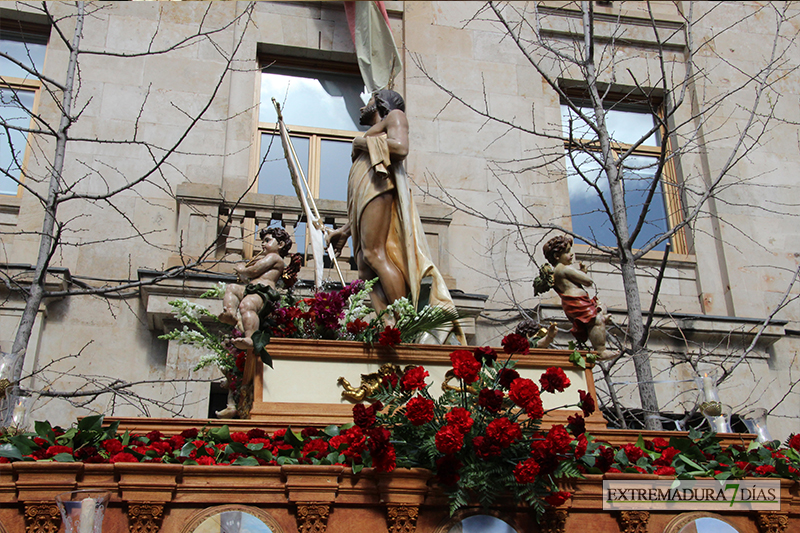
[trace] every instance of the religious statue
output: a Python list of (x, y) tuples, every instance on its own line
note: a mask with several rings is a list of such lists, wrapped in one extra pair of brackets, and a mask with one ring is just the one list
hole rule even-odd
[[(353, 236), (353, 251), (360, 278), (367, 280), (379, 278), (370, 295), (374, 309), (379, 312), (399, 298), (411, 295), (412, 305), (418, 306), (422, 278), (431, 277), (432, 281), (428, 305), (455, 309), (443, 277), (431, 260), (426, 238), (408, 184), (403, 162), (408, 154), (408, 125), (403, 98), (396, 91), (385, 89), (376, 92), (361, 112), (361, 125), (370, 126), (363, 137), (354, 138), (352, 154), (353, 162), (349, 175), (347, 197), (349, 223), (336, 230), (329, 232), (328, 239), (338, 254), (343, 248), (348, 237)], [(456, 326), (461, 342), (465, 344), (464, 336)]]
[(547, 349), (553, 341), (558, 331), (556, 324), (552, 322), (546, 327), (532, 319), (525, 319), (519, 323), (515, 329), (515, 333), (525, 336), (528, 340), (532, 347), (540, 349)]
[(606, 349), (606, 322), (611, 319), (604, 312), (596, 297), (592, 299), (584, 288), (592, 285), (594, 281), (587, 275), (585, 265), (580, 263), (577, 269), (572, 266), (574, 255), (572, 251), (573, 239), (568, 236), (564, 235), (554, 237), (544, 244), (543, 251), (546, 259), (553, 267), (553, 287), (561, 298), (563, 311), (573, 324), (571, 332), (578, 342), (585, 343), (588, 339), (597, 354), (597, 359), (607, 359), (617, 356), (618, 352)]
[(268, 288), (275, 289), (277, 282), (284, 273), (285, 265), (284, 260), (292, 245), (291, 238), (284, 228), (271, 227), (260, 230), (259, 235), (262, 245), (262, 251), (248, 262), (237, 264), (234, 268), (239, 280), (247, 283), (228, 284), (223, 299), (223, 311), (218, 317), (221, 322), (232, 325), (242, 332), (242, 336), (231, 339), (233, 345), (242, 350), (251, 350), (253, 346), (252, 335), (259, 329), (260, 323), (259, 315), (267, 300), (266, 292)]

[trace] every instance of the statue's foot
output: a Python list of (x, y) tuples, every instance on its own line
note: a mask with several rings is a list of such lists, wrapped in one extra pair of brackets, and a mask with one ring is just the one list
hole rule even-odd
[(223, 310), (218, 316), (218, 320), (223, 323), (235, 326), (237, 323), (238, 318), (227, 310)]
[(254, 346), (251, 337), (240, 337), (238, 338), (233, 338), (231, 342), (237, 348), (241, 350), (245, 350), (253, 349)]
[(221, 410), (215, 412), (216, 416), (221, 419), (232, 419), (236, 417), (238, 413), (236, 407), (229, 404), (227, 407)]

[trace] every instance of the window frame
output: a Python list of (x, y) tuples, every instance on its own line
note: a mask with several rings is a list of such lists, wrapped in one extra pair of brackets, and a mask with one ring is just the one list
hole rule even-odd
[[(35, 128), (35, 116), (38, 112), (42, 86), (41, 80), (37, 77), (29, 78), (22, 78), (0, 75), (0, 89), (5, 89), (13, 91), (26, 91), (33, 92), (33, 104), (31, 110), (31, 117), (29, 123), (31, 129)], [(23, 34), (39, 36), (44, 42), (45, 50), (45, 57), (39, 73), (44, 72), (49, 41), (50, 27), (45, 24), (9, 19), (0, 20), (0, 30)], [(20, 198), (23, 192), (30, 152), (31, 133), (29, 131), (26, 135), (21, 164), (19, 168), (20, 172), (17, 185), (17, 190), (15, 194), (0, 192), (0, 203), (3, 199)], [(6, 40), (17, 40), (15, 39), (2, 39)]]
[[(319, 199), (320, 189), (322, 140), (344, 141), (352, 143), (355, 138), (363, 135), (362, 131), (354, 131), (294, 125), (287, 121), (286, 126), (290, 135), (308, 138), (309, 142), (308, 180), (309, 188), (315, 199)], [(263, 55), (259, 58), (261, 74), (271, 67), (289, 68), (308, 71), (325, 72), (339, 74), (354, 75), (360, 79), (360, 74), (357, 63), (346, 63), (330, 61), (320, 61), (301, 58)], [(260, 164), (260, 158), (262, 134), (279, 135), (277, 123), (259, 121), (261, 103), (260, 98), (261, 76), (259, 75), (257, 82), (257, 97), (259, 104), (256, 115), (257, 126), (255, 134), (256, 138), (255, 142), (256, 148), (253, 152), (253, 175), (257, 174)], [(258, 177), (253, 182), (250, 192), (258, 192), (259, 181)]]
[[(660, 181), (664, 198), (667, 232), (684, 221), (684, 210), (678, 180), (678, 174), (674, 159), (671, 136), (667, 135), (667, 130), (662, 126), (658, 132), (661, 144), (666, 146), (666, 153)], [(660, 118), (664, 118), (664, 101), (658, 98), (621, 93), (609, 92), (604, 97), (604, 111), (612, 110), (642, 112), (652, 116), (652, 109), (656, 109)], [(564, 138), (565, 158), (571, 148), (577, 147), (586, 152), (600, 152), (599, 143), (588, 139), (574, 139)], [(688, 256), (689, 250), (684, 226), (670, 236), (671, 252)], [(564, 93), (571, 103), (579, 107), (591, 107), (591, 102), (587, 97), (585, 91), (565, 90)], [(662, 147), (639, 144), (629, 155), (661, 158)], [(617, 156), (630, 150), (633, 145), (628, 143), (612, 142), (611, 149)], [(566, 105), (562, 98), (558, 106)]]

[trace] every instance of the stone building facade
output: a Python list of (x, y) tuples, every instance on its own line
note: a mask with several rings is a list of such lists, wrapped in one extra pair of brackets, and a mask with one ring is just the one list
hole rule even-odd
[[(29, 380), (31, 387), (61, 390), (97, 386), (63, 373), (144, 382), (133, 390), (160, 403), (145, 405), (130, 397), (102, 395), (80, 408), (59, 400), (38, 398), (33, 416), (64, 424), (90, 409), (120, 415), (207, 417), (210, 385), (181, 380), (217, 377), (209, 370), (192, 372), (198, 352), (157, 339), (166, 328), (175, 328), (167, 301), (178, 296), (196, 297), (230, 271), (230, 263), (253, 254), (255, 228), (278, 223), (295, 232), (301, 252), (305, 235), (299, 202), (289, 192), (279, 144), (274, 141), (270, 97), (285, 103), (285, 117), (310, 165), (306, 168), (327, 223), (340, 226), (346, 218), (343, 186), (349, 164), (349, 142), (359, 129), (346, 121), (357, 107), (358, 71), (345, 13), (340, 2), (90, 3), (80, 48), (112, 55), (81, 54), (75, 109), (83, 110), (71, 127), (63, 176), (77, 196), (58, 207), (65, 243), (53, 255), (46, 286), (54, 292), (145, 281), (110, 298), (87, 295), (48, 298), (41, 306), (25, 360), (25, 370), (52, 369)], [(660, 87), (662, 57), (667, 79), (681, 80), (692, 61), (684, 106), (671, 117), (677, 129), (670, 148), (687, 147), (670, 160), (671, 183), (662, 187), (666, 230), (699, 211), (685, 231), (675, 235), (655, 308), (651, 364), (662, 411), (682, 414), (696, 403), (694, 374), (732, 363), (754, 342), (737, 371), (721, 385), (720, 398), (738, 413), (755, 406), (770, 409), (770, 430), (777, 439), (799, 431), (797, 390), (800, 311), (792, 278), (799, 264), (798, 193), (792, 174), (798, 163), (798, 76), (792, 12), (774, 42), (777, 7), (755, 3), (695, 6), (693, 33), (685, 32), (690, 3), (653, 3), (651, 13), (644, 2), (595, 2), (596, 35), (617, 67), (602, 74), (600, 85), (615, 94)], [(577, 71), (545, 62), (544, 72), (534, 69), (483, 2), (385, 2), (404, 67), (395, 88), (405, 96), (410, 130), (408, 171), (433, 253), (462, 311), (471, 344), (497, 344), (526, 314), (560, 323), (559, 345), (565, 348), (571, 337), (556, 294), (535, 295), (532, 285), (550, 223), (570, 228), (576, 223), (564, 155), (562, 99), (543, 79), (550, 75), (574, 94), (585, 81)], [(0, 311), (0, 349), (9, 351), (24, 302), (16, 284), (24, 286), (36, 261), (43, 215), (41, 196), (47, 193), (46, 173), (55, 144), (32, 133), (20, 162), (26, 186), (9, 185), (0, 199), (4, 299)], [(0, 5), (4, 41), (39, 43), (44, 76), (64, 82), (75, 18), (61, 19), (58, 34), (41, 12), (23, 4)], [(548, 2), (526, 5), (532, 26), (573, 53), (581, 17), (574, 3)], [(620, 327), (624, 329), (626, 302), (618, 265), (593, 248), (575, 245)], [(42, 84), (19, 70), (1, 75), (19, 91), (29, 91), (38, 114), (51, 125), (59, 121), (59, 107)], [(601, 392), (612, 382), (630, 407), (639, 402), (631, 363), (619, 361), (606, 381), (598, 368), (595, 377)], [(648, 308), (664, 252), (656, 248), (640, 259), (639, 286), (644, 308)], [(769, 67), (770, 77), (742, 150), (731, 157), (731, 149), (749, 121), (759, 77)], [(345, 116), (324, 117), (314, 104), (344, 100)], [(700, 205), (701, 192), (728, 166), (717, 194)], [(320, 80), (326, 94), (302, 97), (302, 80)], [(196, 269), (155, 284), (149, 282), (200, 259)], [(107, 199), (93, 199), (139, 178), (143, 181)], [(65, 18), (74, 7), (51, 3), (52, 15)], [(618, 112), (641, 112), (641, 102), (621, 102)], [(353, 280), (346, 253), (340, 263)]]

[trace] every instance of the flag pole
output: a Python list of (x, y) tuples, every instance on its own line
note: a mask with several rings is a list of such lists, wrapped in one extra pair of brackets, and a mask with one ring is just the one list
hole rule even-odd
[[(272, 101), (276, 109), (280, 134), (282, 139), (286, 158), (289, 166), (290, 173), (295, 181), (297, 173), (301, 177), (303, 186), (295, 187), (299, 199), (304, 209), (308, 222), (317, 231), (322, 233), (324, 229), (318, 209), (313, 196), (310, 192), (310, 187), (290, 138), (281, 113), (280, 105), (273, 96)], [(328, 243), (327, 251), (342, 284), (346, 284), (332, 245)], [(322, 256), (315, 251), (315, 260), (321, 265), (324, 260)], [(315, 283), (319, 288), (321, 279), (316, 279)], [(312, 251), (314, 246), (312, 241)], [(325, 239), (323, 234), (323, 243)]]

